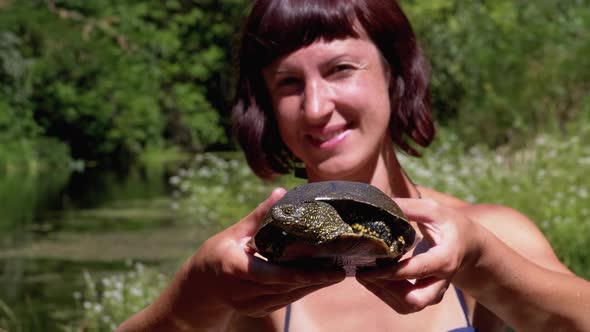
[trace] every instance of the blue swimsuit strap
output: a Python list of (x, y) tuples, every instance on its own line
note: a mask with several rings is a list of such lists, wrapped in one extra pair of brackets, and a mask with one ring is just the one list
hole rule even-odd
[[(455, 287), (455, 290), (463, 312), (466, 320), (467, 326), (449, 331), (452, 332), (472, 332), (476, 330), (471, 326), (467, 307), (464, 298), (463, 294), (460, 289)], [(292, 306), (289, 303), (286, 308), (286, 311), (284, 323), (284, 332), (289, 332), (290, 323)]]
[(291, 304), (288, 304), (286, 308), (286, 311), (284, 323), (284, 332), (289, 332), (290, 321), (291, 315)]
[(459, 301), (463, 311), (467, 325), (468, 326), (472, 326), (470, 322), (468, 311), (464, 297), (462, 292), (459, 288), (455, 287), (455, 290)]
[(470, 322), (468, 310), (465, 301), (462, 291), (458, 288), (455, 287), (456, 294), (460, 304), (466, 320), (467, 326), (454, 329), (448, 332), (475, 332), (476, 330), (471, 324)]

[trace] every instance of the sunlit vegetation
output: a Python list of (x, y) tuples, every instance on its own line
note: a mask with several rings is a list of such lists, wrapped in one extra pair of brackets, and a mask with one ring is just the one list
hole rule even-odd
[[(589, 197), (590, 179), (585, 174), (590, 165), (590, 148), (580, 143), (590, 139), (590, 126), (584, 126), (564, 137), (548, 135), (539, 136), (524, 148), (517, 150), (494, 151), (481, 146), (468, 148), (452, 133), (442, 132), (436, 144), (420, 160), (401, 155), (401, 161), (410, 175), (417, 184), (453, 194), (472, 203), (484, 203), (501, 204), (517, 209), (533, 220), (549, 240), (562, 261), (577, 274), (585, 278), (590, 278), (590, 258), (586, 252), (590, 244), (590, 216)], [(240, 155), (216, 154), (197, 154), (191, 166), (182, 169), (168, 180), (177, 188), (172, 206), (184, 216), (184, 222), (200, 227), (205, 227), (213, 232), (240, 220), (277, 186), (291, 188), (303, 181), (289, 175), (270, 183), (261, 181), (254, 176)], [(86, 319), (97, 319), (96, 307), (104, 317), (117, 317), (118, 312), (129, 310), (125, 301), (108, 302), (104, 295), (92, 295), (84, 311)], [(156, 271), (140, 272), (145, 274), (137, 278), (133, 287), (145, 287), (142, 292), (153, 295), (164, 287), (160, 284), (141, 283), (142, 278), (153, 278)]]
[(128, 272), (109, 276), (96, 280), (88, 273), (84, 274), (86, 286), (81, 292), (74, 293), (73, 297), (79, 304), (83, 311), (84, 318), (75, 329), (73, 325), (63, 330), (77, 331), (80, 327), (90, 331), (114, 331), (120, 322), (151, 303), (168, 282), (169, 278), (156, 270), (147, 267), (140, 263), (128, 261), (128, 266), (132, 269)]
[[(17, 207), (0, 218), (1, 231), (33, 215), (29, 206), (38, 206), (45, 193), (59, 191), (70, 171), (97, 167), (116, 168), (148, 164), (161, 167), (163, 161), (193, 155), (168, 181), (174, 188), (171, 207), (183, 218), (174, 222), (199, 230), (198, 241), (244, 217), (277, 186), (290, 188), (303, 181), (290, 175), (265, 183), (253, 176), (229, 135), (234, 39), (249, 0), (189, 1), (172, 0), (118, 1), (42, 0), (20, 1), (0, 1), (0, 169), (3, 204)], [(420, 160), (399, 155), (406, 170), (418, 184), (447, 192), (473, 203), (485, 202), (510, 206), (529, 216), (547, 237), (564, 263), (580, 276), (590, 279), (590, 238), (590, 178), (586, 175), (590, 165), (590, 39), (590, 1), (517, 1), (401, 0), (432, 66), (432, 93), (434, 113), (441, 134)], [(64, 331), (109, 331), (124, 317), (150, 302), (173, 272), (173, 268), (162, 278), (159, 272), (143, 265), (129, 264), (128, 271), (110, 276), (87, 274), (85, 287), (73, 296), (80, 320), (62, 326)], [(0, 329), (12, 331), (38, 330), (42, 325), (34, 301), (26, 297), (25, 310), (15, 310), (0, 299)], [(118, 220), (133, 219), (133, 224), (122, 224), (115, 232), (132, 229), (152, 229), (161, 222), (138, 216), (141, 208), (116, 212)], [(72, 230), (85, 214), (112, 216), (114, 210), (106, 207), (93, 211), (82, 211), (59, 224)], [(90, 233), (108, 227), (106, 222), (79, 226)], [(45, 250), (63, 246), (46, 241), (31, 256)], [(37, 178), (52, 174), (51, 186), (37, 185)], [(75, 247), (77, 233), (60, 237)], [(158, 180), (162, 170), (145, 176)], [(119, 252), (121, 260), (133, 251)], [(175, 236), (163, 231), (159, 236)]]
[[(560, 258), (573, 270), (586, 278), (590, 277), (590, 258), (584, 248), (590, 247), (590, 239), (586, 236), (590, 230), (590, 213), (589, 198), (590, 178), (586, 175), (590, 165), (590, 147), (581, 143), (590, 140), (590, 126), (585, 125), (566, 135), (540, 135), (523, 148), (515, 150), (491, 150), (482, 145), (468, 148), (455, 134), (443, 131), (434, 146), (427, 150), (421, 160), (400, 155), (402, 163), (413, 180), (418, 184), (449, 193), (472, 203), (489, 203), (505, 205), (517, 209), (533, 220), (551, 242)], [(229, 158), (212, 154), (205, 154), (196, 156), (193, 167), (182, 170), (170, 180), (177, 188), (174, 208), (181, 209), (190, 223), (225, 227), (239, 220), (249, 212), (277, 186), (289, 188), (303, 181), (289, 176), (271, 183), (257, 180), (239, 156)]]

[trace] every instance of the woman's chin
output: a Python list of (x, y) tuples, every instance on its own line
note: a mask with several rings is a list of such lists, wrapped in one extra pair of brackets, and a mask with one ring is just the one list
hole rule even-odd
[(358, 168), (350, 167), (355, 164), (351, 161), (345, 159), (347, 158), (332, 158), (318, 164), (316, 169), (308, 169), (308, 176), (309, 180), (314, 181), (337, 180), (341, 180), (358, 178), (361, 173)]

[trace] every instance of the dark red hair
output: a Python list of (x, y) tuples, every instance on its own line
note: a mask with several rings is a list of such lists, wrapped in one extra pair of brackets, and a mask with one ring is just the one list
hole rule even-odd
[(238, 62), (238, 81), (233, 113), (234, 130), (238, 140), (245, 152), (248, 163), (255, 173), (262, 178), (270, 178), (277, 174), (285, 174), (292, 170), (295, 157), (281, 139), (262, 74), (262, 69), (281, 57), (321, 39), (328, 41), (350, 37), (359, 38), (360, 34), (355, 28), (358, 24), (377, 47), (388, 64), (391, 71), (390, 87), (391, 111), (390, 130), (394, 143), (409, 155), (420, 156), (419, 152), (410, 144), (409, 139), (423, 147), (429, 146), (434, 137), (435, 131), (431, 116), (428, 80), (428, 66), (417, 43), (409, 21), (395, 0), (256, 0), (253, 5), (242, 33)]

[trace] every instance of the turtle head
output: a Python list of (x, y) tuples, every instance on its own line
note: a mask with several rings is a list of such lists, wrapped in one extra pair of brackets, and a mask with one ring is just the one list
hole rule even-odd
[(325, 242), (333, 238), (346, 231), (351, 231), (350, 226), (343, 221), (336, 210), (328, 203), (317, 201), (309, 201), (297, 205), (289, 204), (283, 204), (275, 206), (271, 208), (270, 215), (272, 220), (271, 223), (290, 234), (305, 240), (306, 239), (312, 242), (317, 243)]
[(302, 216), (305, 212), (305, 207), (303, 206), (296, 207), (295, 205), (291, 204), (283, 204), (277, 205), (272, 207), (270, 213), (272, 219), (274, 223), (283, 224), (287, 224), (296, 223)]

